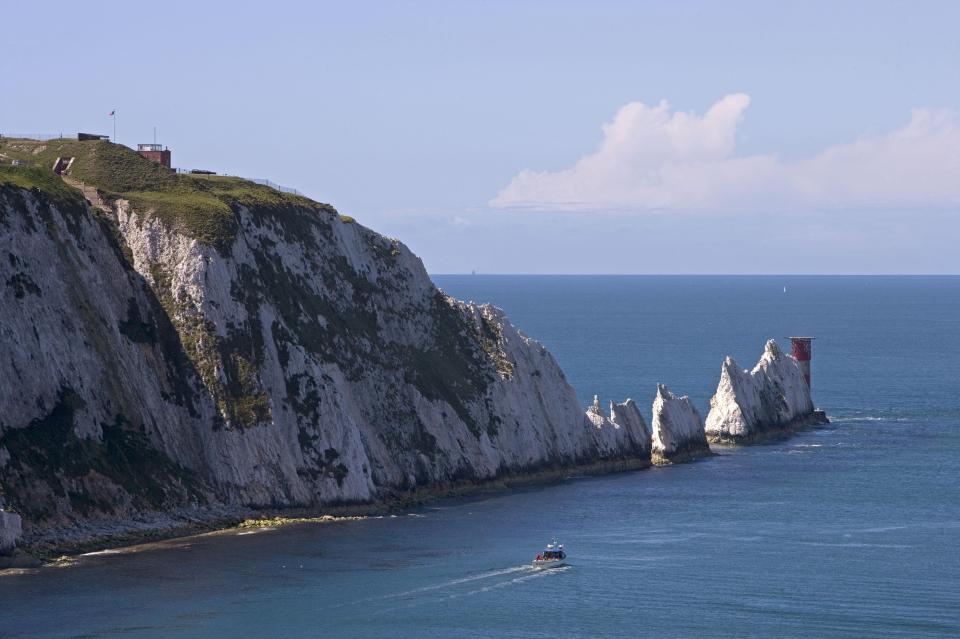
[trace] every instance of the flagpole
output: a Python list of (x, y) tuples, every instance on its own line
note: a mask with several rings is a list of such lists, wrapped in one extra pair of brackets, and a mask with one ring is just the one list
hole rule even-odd
[(116, 109), (114, 109), (111, 115), (112, 115), (113, 121), (113, 143), (117, 144), (116, 143)]

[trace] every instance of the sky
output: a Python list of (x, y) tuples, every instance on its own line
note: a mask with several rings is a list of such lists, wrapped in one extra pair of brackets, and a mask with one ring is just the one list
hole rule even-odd
[(958, 2), (540, 2), (508, 1), (382, 2), (18, 2), (2, 0), (4, 54), (0, 58), (0, 133), (112, 132), (111, 110), (117, 109), (117, 140), (131, 146), (154, 139), (170, 147), (174, 165), (271, 180), (333, 205), (381, 233), (402, 239), (436, 273), (960, 273), (960, 39)]

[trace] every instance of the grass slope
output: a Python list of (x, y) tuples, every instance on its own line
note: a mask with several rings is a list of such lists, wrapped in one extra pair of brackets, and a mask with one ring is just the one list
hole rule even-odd
[[(73, 177), (99, 189), (108, 197), (127, 199), (141, 213), (159, 218), (167, 224), (225, 253), (229, 251), (237, 230), (234, 208), (238, 206), (281, 208), (293, 207), (336, 212), (329, 205), (317, 203), (305, 197), (285, 193), (237, 177), (180, 174), (142, 157), (132, 149), (106, 141), (54, 140), (43, 142), (33, 140), (4, 138), (0, 143), (0, 182), (27, 188), (37, 188), (59, 197), (77, 194), (54, 175), (52, 169), (58, 157), (75, 157), (70, 173)], [(5, 162), (17, 158), (28, 163), (29, 167), (13, 167)]]
[(9, 186), (27, 189), (38, 189), (48, 194), (53, 200), (80, 203), (83, 197), (74, 189), (67, 185), (50, 171), (45, 171), (35, 166), (23, 167), (14, 167), (8, 164), (0, 164), (0, 186)]

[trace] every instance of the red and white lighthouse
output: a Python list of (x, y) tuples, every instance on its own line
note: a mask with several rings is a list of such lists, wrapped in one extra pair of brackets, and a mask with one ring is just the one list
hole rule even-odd
[(790, 337), (792, 349), (792, 357), (797, 361), (809, 389), (811, 382), (811, 359), (812, 343), (813, 337), (797, 337)]

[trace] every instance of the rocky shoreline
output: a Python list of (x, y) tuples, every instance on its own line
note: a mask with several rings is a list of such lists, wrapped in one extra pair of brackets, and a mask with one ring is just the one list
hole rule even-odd
[(180, 513), (180, 519), (165, 513), (166, 525), (159, 525), (159, 519), (151, 524), (142, 519), (110, 522), (99, 528), (91, 523), (82, 528), (49, 530), (34, 538), (23, 539), (15, 553), (7, 557), (0, 556), (0, 575), (7, 569), (31, 568), (65, 562), (68, 557), (94, 552), (137, 546), (204, 534), (250, 528), (309, 523), (328, 523), (354, 520), (397, 513), (442, 499), (530, 486), (551, 484), (573, 476), (590, 476), (642, 470), (652, 466), (648, 459), (623, 459), (581, 464), (569, 467), (547, 468), (521, 474), (509, 474), (482, 482), (453, 482), (443, 485), (421, 487), (411, 491), (400, 492), (371, 503), (342, 505), (319, 508), (298, 508), (262, 510), (238, 509), (231, 512), (196, 511)]

